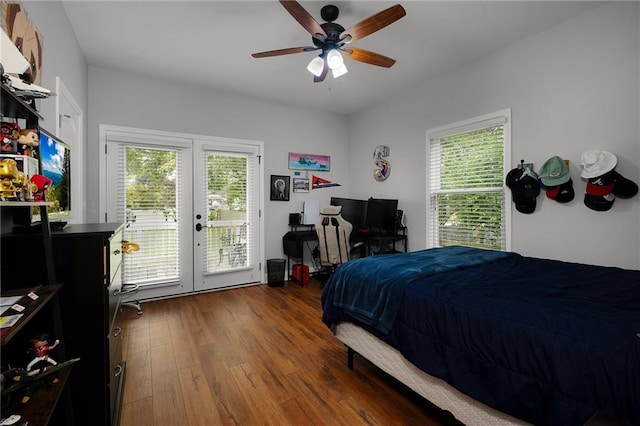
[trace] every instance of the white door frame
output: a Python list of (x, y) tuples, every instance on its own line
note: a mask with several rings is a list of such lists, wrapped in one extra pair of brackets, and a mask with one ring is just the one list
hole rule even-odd
[[(56, 80), (56, 91), (57, 95), (55, 104), (56, 112), (55, 129), (52, 129), (55, 135), (71, 146), (71, 193), (73, 194), (71, 200), (71, 223), (82, 223), (86, 222), (86, 216), (87, 208), (86, 203), (85, 184), (86, 178), (84, 146), (84, 114), (82, 109), (64, 84), (61, 78), (57, 75)], [(63, 126), (72, 126), (75, 134), (75, 140), (66, 140), (63, 136)]]
[[(106, 154), (107, 132), (122, 132), (143, 135), (151, 135), (156, 136), (161, 139), (168, 138), (190, 139), (194, 144), (196, 140), (219, 144), (236, 145), (240, 146), (253, 145), (258, 147), (259, 156), (262, 156), (264, 151), (264, 143), (260, 141), (216, 137), (192, 134), (179, 133), (145, 129), (101, 124), (99, 129), (99, 213), (101, 222), (106, 222), (108, 209), (107, 202), (107, 179), (106, 166), (107, 158)], [(262, 213), (264, 210), (264, 184), (257, 185), (258, 198), (257, 202), (259, 211), (259, 238), (260, 242), (256, 248), (258, 259), (261, 269), (262, 278), (259, 282), (265, 282), (264, 278), (266, 273), (264, 232), (264, 216)], [(264, 164), (260, 160), (258, 174), (262, 182), (264, 174)], [(196, 225), (194, 221), (192, 228)], [(193, 216), (189, 220), (194, 220)]]

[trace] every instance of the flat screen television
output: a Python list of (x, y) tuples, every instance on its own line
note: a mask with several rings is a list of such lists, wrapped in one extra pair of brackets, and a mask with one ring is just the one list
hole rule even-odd
[[(45, 200), (54, 204), (48, 208), (48, 213), (49, 219), (52, 229), (62, 227), (71, 219), (71, 151), (70, 146), (49, 132), (41, 128), (39, 133), (40, 143), (40, 174), (52, 180), (51, 187), (45, 191)], [(35, 208), (33, 214), (33, 221), (40, 220), (39, 213), (39, 209)]]
[(341, 214), (344, 219), (352, 224), (354, 230), (357, 230), (366, 228), (367, 208), (368, 204), (366, 200), (362, 200), (336, 197), (331, 197), (330, 204), (336, 206), (342, 206)]

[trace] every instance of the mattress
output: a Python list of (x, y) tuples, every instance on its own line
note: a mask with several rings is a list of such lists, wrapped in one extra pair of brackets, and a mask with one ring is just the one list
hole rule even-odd
[(426, 374), (403, 357), (400, 352), (368, 332), (352, 323), (344, 322), (337, 325), (335, 329), (335, 335), (339, 340), (388, 374), (395, 378), (415, 392), (440, 408), (449, 411), (460, 421), (469, 426), (484, 426), (488, 425), (501, 426), (526, 425), (527, 423), (496, 410), (481, 403), (460, 392), (442, 380)]

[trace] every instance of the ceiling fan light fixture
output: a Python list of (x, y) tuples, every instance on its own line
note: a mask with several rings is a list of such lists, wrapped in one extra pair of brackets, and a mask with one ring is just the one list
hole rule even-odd
[(315, 76), (318, 77), (321, 75), (324, 67), (324, 60), (319, 56), (318, 56), (311, 60), (307, 67), (307, 70)]
[(328, 67), (332, 70), (335, 70), (339, 68), (344, 65), (344, 60), (340, 52), (336, 49), (331, 49), (328, 53), (326, 58)]
[(332, 74), (334, 79), (335, 79), (343, 75), (348, 73), (348, 71), (346, 65), (343, 63), (341, 66), (335, 69), (332, 69)]

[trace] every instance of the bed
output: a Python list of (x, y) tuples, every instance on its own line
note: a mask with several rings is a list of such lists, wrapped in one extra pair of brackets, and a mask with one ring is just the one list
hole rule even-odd
[(322, 293), (323, 321), (348, 348), (350, 365), (354, 351), (366, 358), (465, 424), (518, 424), (583, 425), (596, 416), (624, 424), (640, 425), (640, 271), (527, 257), (514, 253), (453, 246), (359, 259), (340, 265), (327, 281)]

